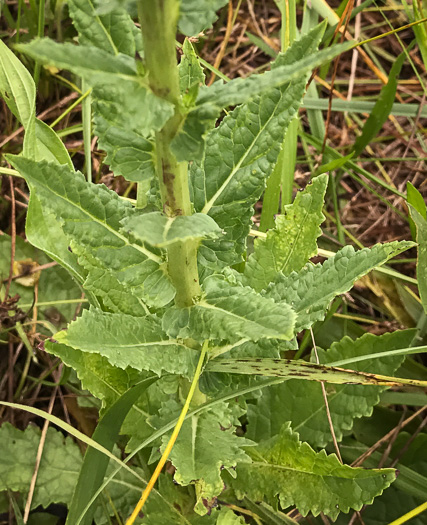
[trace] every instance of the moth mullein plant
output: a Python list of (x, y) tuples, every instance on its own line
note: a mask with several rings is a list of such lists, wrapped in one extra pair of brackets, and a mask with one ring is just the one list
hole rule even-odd
[[(166, 446), (187, 398), (189, 411), (171, 450), (167, 449), (170, 466), (159, 478), (137, 520), (145, 524), (244, 524), (240, 510), (282, 516), (282, 523), (295, 522), (281, 513), (295, 508), (303, 516), (324, 514), (332, 519), (373, 502), (396, 478), (396, 470), (356, 468), (343, 464), (332, 449), (331, 421), (337, 443), (351, 432), (355, 419), (370, 415), (385, 387), (412, 381), (392, 379), (405, 357), (399, 353), (383, 358), (363, 357), (408, 347), (415, 336), (413, 329), (335, 341), (328, 350), (319, 349), (305, 360), (290, 360), (298, 348), (297, 337), (324, 319), (334, 298), (349, 291), (357, 280), (415, 244), (404, 240), (356, 250), (348, 244), (322, 264), (309, 262), (316, 255), (328, 175), (315, 176), (276, 217), (274, 226), (264, 235), (253, 230), (252, 215), (278, 159), (288, 125), (297, 117), (312, 71), (352, 47), (352, 42), (319, 49), (326, 26), (322, 23), (294, 42), (263, 74), (205, 85), (205, 74), (189, 37), (185, 39), (177, 61), (176, 34), (195, 36), (211, 25), (225, 0), (140, 0), (136, 3), (140, 29), (134, 24), (135, 4), (116, 0), (93, 3), (82, 0), (68, 0), (69, 11), (78, 34), (78, 45), (41, 38), (15, 47), (19, 52), (41, 64), (71, 71), (90, 88), (93, 132), (111, 170), (137, 186), (136, 202), (123, 198), (102, 184), (93, 184), (77, 171), (59, 137), (35, 116), (35, 88), (31, 76), (10, 50), (1, 48), (10, 71), (18, 71), (20, 80), (10, 84), (3, 65), (0, 88), (8, 105), (26, 129), (22, 154), (6, 158), (27, 181), (30, 191), (26, 231), (28, 241), (66, 269), (84, 292), (89, 304), (72, 323), (45, 342), (44, 349), (74, 369), (84, 388), (100, 401), (100, 427), (108, 421), (115, 440), (98, 439), (117, 459), (120, 455), (114, 443), (119, 431), (136, 460), (128, 470), (119, 467), (99, 450), (90, 470), (86, 465), (95, 452), (90, 447), (83, 463), (77, 444), (67, 440), (67, 456), (77, 467), (70, 488), (50, 499), (36, 491), (33, 506), (59, 502), (69, 506), (67, 525), (110, 523), (108, 515), (129, 516)], [(322, 389), (324, 381), (331, 385), (328, 420)], [(332, 365), (354, 358), (355, 362), (341, 369)], [(254, 247), (247, 239), (254, 233)]]

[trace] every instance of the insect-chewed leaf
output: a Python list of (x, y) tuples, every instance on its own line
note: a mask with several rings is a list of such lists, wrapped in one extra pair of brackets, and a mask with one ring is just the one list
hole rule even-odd
[(198, 213), (188, 216), (182, 216), (168, 217), (160, 212), (153, 212), (145, 214), (137, 215), (126, 219), (122, 222), (123, 230), (137, 240), (155, 247), (163, 248), (179, 241), (194, 240), (199, 240), (209, 238), (216, 238), (222, 234), (221, 230), (212, 218), (204, 214)]
[(283, 509), (295, 504), (304, 517), (311, 511), (316, 516), (322, 512), (335, 520), (340, 511), (347, 513), (350, 509), (359, 510), (365, 504), (372, 503), (373, 499), (382, 493), (396, 478), (396, 471), (392, 469), (376, 469), (352, 468), (346, 465), (342, 465), (334, 454), (328, 456), (324, 450), (317, 454), (308, 444), (299, 442), (298, 434), (292, 432), (288, 424), (284, 424), (279, 435), (255, 448), (248, 448), (247, 453), (252, 459), (252, 463), (242, 463), (237, 466), (237, 479), (227, 476), (227, 480), (235, 490), (238, 498), (248, 497), (256, 501), (264, 500), (275, 506), (277, 496)]
[(160, 320), (153, 316), (138, 317), (122, 314), (111, 314), (92, 308), (88, 310), (84, 310), (82, 316), (70, 324), (66, 331), (59, 332), (53, 337), (59, 342), (85, 352), (96, 353), (106, 357), (111, 364), (124, 369), (130, 367), (140, 370), (152, 371), (158, 375), (164, 371), (177, 374), (181, 374), (191, 378), (193, 374), (198, 356), (196, 351), (175, 340), (170, 340), (162, 329)]
[(62, 228), (74, 254), (80, 258), (80, 264), (111, 271), (119, 281), (130, 288), (150, 305), (163, 306), (173, 299), (175, 291), (167, 276), (160, 267), (162, 261), (161, 257), (144, 247), (131, 242), (120, 230), (120, 221), (134, 213), (133, 207), (119, 198), (115, 192), (109, 190), (104, 186), (87, 183), (79, 172), (74, 172), (66, 167), (44, 162), (37, 163), (28, 159), (10, 156), (10, 161), (36, 191), (41, 205), (52, 211), (56, 216), (61, 218)]
[(254, 252), (249, 258), (245, 268), (245, 276), (249, 285), (259, 292), (268, 286), (280, 272), (286, 275), (299, 270), (306, 264), (309, 258), (317, 254), (317, 239), (321, 233), (320, 224), (325, 220), (322, 212), (324, 196), (329, 178), (325, 175), (321, 175), (313, 179), (303, 192), (298, 192), (293, 204), (285, 206), (282, 215), (276, 216), (276, 224), (274, 228), (268, 231), (266, 239), (260, 238), (255, 240)]
[(296, 333), (313, 325), (313, 323), (324, 318), (328, 307), (333, 298), (350, 290), (354, 282), (376, 267), (381, 265), (394, 256), (412, 247), (414, 243), (405, 241), (399, 242), (397, 241), (385, 244), (378, 244), (370, 248), (366, 248), (356, 252), (352, 246), (347, 246), (342, 249), (333, 257), (329, 259), (323, 264), (310, 265), (297, 272), (293, 272), (289, 276), (279, 275), (266, 291), (264, 296), (273, 298), (275, 301), (286, 300), (296, 312), (297, 320), (295, 329)]
[(171, 308), (166, 311), (163, 318), (163, 328), (173, 337), (186, 338), (190, 337), (200, 341), (207, 339), (225, 340), (234, 341), (241, 338), (257, 341), (263, 338), (271, 338), (288, 340), (292, 338), (295, 317), (291, 308), (285, 303), (276, 304), (270, 299), (263, 298), (250, 288), (230, 284), (220, 276), (213, 276), (206, 279), (203, 284), (206, 294), (195, 306), (188, 308)]

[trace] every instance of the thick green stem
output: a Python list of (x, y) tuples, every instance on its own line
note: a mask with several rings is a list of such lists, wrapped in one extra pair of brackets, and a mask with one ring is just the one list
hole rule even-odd
[[(139, 0), (139, 16), (143, 35), (145, 59), (150, 87), (155, 94), (171, 102), (175, 107), (175, 114), (156, 135), (157, 170), (164, 213), (170, 217), (193, 214), (189, 191), (187, 162), (178, 162), (170, 149), (170, 145), (183, 119), (179, 102), (180, 98), (179, 83), (175, 44), (176, 30), (179, 12), (179, 0)], [(173, 244), (168, 250), (168, 272), (177, 292), (175, 300), (177, 305), (183, 307), (192, 305), (195, 299), (200, 293), (197, 265), (197, 243), (190, 241)]]

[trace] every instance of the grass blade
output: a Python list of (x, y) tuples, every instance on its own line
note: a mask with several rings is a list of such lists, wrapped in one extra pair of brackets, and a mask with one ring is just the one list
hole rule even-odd
[(247, 358), (245, 359), (221, 359), (210, 361), (206, 367), (206, 371), (217, 372), (224, 372), (251, 375), (259, 375), (273, 377), (286, 377), (290, 379), (297, 379), (321, 381), (338, 384), (357, 384), (391, 386), (398, 386), (405, 385), (427, 387), (427, 381), (423, 381), (401, 378), (397, 378), (343, 369), (339, 368), (300, 361), (281, 359), (259, 358)]
[(362, 130), (362, 134), (357, 139), (354, 146), (355, 155), (358, 156), (365, 148), (376, 136), (386, 121), (392, 108), (396, 93), (398, 78), (406, 57), (405, 52), (402, 52), (395, 61), (391, 69), (387, 83), (383, 86), (373, 109)]
[[(66, 525), (91, 525), (95, 509), (94, 501), (83, 516), (82, 515), (88, 503), (103, 481), (109, 462), (110, 458), (98, 450), (89, 447), (86, 452), (67, 517)], [(135, 402), (146, 389), (157, 380), (157, 376), (153, 376), (140, 382), (129, 389), (104, 413), (97, 426), (92, 438), (106, 449), (111, 452), (117, 440), (123, 421)]]

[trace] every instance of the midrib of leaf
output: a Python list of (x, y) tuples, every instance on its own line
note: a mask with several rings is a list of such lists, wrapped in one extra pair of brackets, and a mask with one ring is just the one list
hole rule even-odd
[[(249, 148), (247, 148), (245, 153), (238, 163), (234, 167), (231, 173), (209, 201), (205, 204), (201, 212), (202, 213), (208, 214), (215, 202), (225, 190), (228, 185), (242, 165), (251, 151), (261, 134), (275, 115), (279, 104), (277, 104), (274, 110), (271, 114), (268, 119), (265, 123), (259, 130), (257, 134), (251, 144)], [(262, 151), (258, 156), (253, 159), (253, 163), (254, 162), (265, 154)], [(206, 173), (204, 178), (205, 188), (205, 195), (206, 193)], [(258, 118), (259, 120), (259, 113)]]
[[(308, 471), (300, 470), (293, 467), (281, 465), (279, 465), (275, 463), (271, 463), (265, 459), (263, 457), (264, 461), (265, 462), (256, 461), (258, 462), (253, 462), (251, 463), (251, 467), (256, 467), (263, 468), (267, 466), (274, 469), (275, 470), (290, 471), (298, 473), (302, 473), (306, 475), (309, 475), (324, 478), (322, 477), (327, 477), (329, 476), (318, 475), (312, 472)], [(333, 477), (335, 476), (331, 476), (329, 477)]]
[[(320, 478), (323, 480), (329, 478), (336, 479), (342, 478), (342, 476), (336, 476), (329, 474), (317, 474), (317, 473), (288, 466), (280, 465), (265, 460), (265, 462), (255, 461), (257, 462), (251, 462), (251, 468), (254, 467), (264, 468), (267, 466), (275, 470), (290, 471), (307, 476), (311, 476), (316, 478)], [(351, 478), (343, 478), (344, 480), (357, 481), (357, 479)], [(326, 486), (324, 487), (328, 490), (330, 490), (330, 487)], [(369, 469), (368, 472), (372, 472)]]
[[(106, 229), (117, 237), (125, 243), (125, 245), (129, 245), (138, 251), (142, 253), (148, 258), (160, 265), (162, 263), (162, 259), (143, 247), (129, 241), (125, 236), (121, 234), (116, 230), (112, 228), (104, 221), (99, 220), (98, 218), (94, 216), (85, 209), (81, 207), (78, 209), (89, 217), (95, 222), (102, 225)], [(73, 207), (77, 207), (76, 204), (67, 198), (54, 191), (48, 187), (49, 191), (54, 194), (58, 198), (63, 200), (67, 203)]]
[[(95, 18), (98, 23), (101, 27), (107, 38), (111, 46), (113, 51), (116, 56), (120, 53), (119, 52), (114, 43), (110, 34), (107, 30), (103, 23), (102, 23), (99, 15), (95, 15)], [(92, 2), (93, 1), (89, 0), (89, 3), (94, 13), (96, 12), (95, 7)]]
[(150, 346), (157, 345), (162, 346), (166, 346), (171, 344), (175, 344), (180, 347), (186, 347), (176, 339), (166, 339), (168, 340), (163, 340), (148, 342), (140, 342), (129, 344), (118, 344), (120, 343), (103, 344), (103, 348), (129, 348)]
[[(133, 74), (115, 71), (106, 71), (102, 69), (84, 67), (83, 65), (76, 66), (72, 65), (71, 68), (69, 62), (65, 62), (64, 59), (57, 60), (50, 57), (45, 53), (41, 54), (33, 51), (31, 47), (34, 41), (27, 44), (17, 44), (16, 49), (36, 60), (38, 59), (47, 64), (49, 64), (66, 69), (73, 72), (79, 76), (93, 75), (93, 74), (106, 77), (108, 75), (116, 81), (120, 79), (136, 84), (145, 89), (149, 90), (148, 82), (140, 75), (135, 71)], [(94, 46), (87, 46), (95, 49), (100, 50)], [(98, 81), (93, 83), (98, 85)]]
[[(231, 316), (239, 320), (249, 324), (254, 327), (264, 326), (258, 322), (237, 314), (228, 310), (226, 310), (215, 305), (212, 305), (203, 301), (202, 301), (197, 305), (204, 308), (218, 311), (223, 313), (229, 316)], [(269, 330), (273, 330), (271, 328), (267, 327)], [(279, 330), (276, 331), (279, 332)]]
[[(305, 213), (305, 215), (298, 233), (295, 241), (293, 244), (293, 246), (289, 252), (287, 257), (286, 259), (279, 269), (279, 271), (282, 271), (287, 265), (292, 255), (296, 249), (296, 246), (299, 246), (298, 242), (303, 231), (303, 227), (302, 226), (306, 221), (309, 214), (309, 213), (308, 209)], [(313, 197), (309, 196), (311, 197), (310, 208), (313, 201)]]

